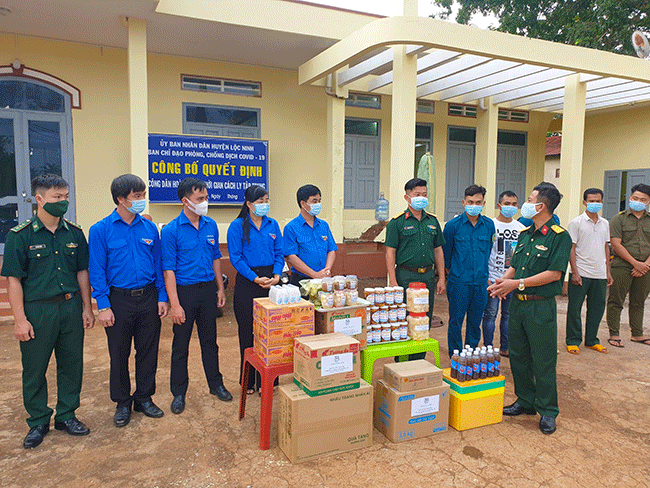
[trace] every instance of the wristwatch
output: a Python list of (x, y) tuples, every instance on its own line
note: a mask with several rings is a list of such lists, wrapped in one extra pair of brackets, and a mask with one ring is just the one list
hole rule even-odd
[(518, 290), (520, 291), (524, 291), (525, 289), (524, 279), (522, 277), (519, 281)]

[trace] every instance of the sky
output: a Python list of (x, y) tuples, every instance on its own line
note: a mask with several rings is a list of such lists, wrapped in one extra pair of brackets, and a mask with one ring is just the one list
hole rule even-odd
[[(308, 0), (312, 3), (316, 3), (333, 6), (341, 8), (354, 10), (388, 16), (392, 16), (396, 15), (401, 4), (402, 0)], [(476, 15), (472, 17), (470, 24), (482, 28), (487, 28), (498, 24), (496, 17), (488, 16)], [(425, 17), (438, 12), (443, 9), (434, 5), (432, 0), (418, 0), (419, 6), (419, 15)], [(455, 12), (459, 9), (456, 3), (452, 9), (453, 11), (451, 19), (455, 18)]]

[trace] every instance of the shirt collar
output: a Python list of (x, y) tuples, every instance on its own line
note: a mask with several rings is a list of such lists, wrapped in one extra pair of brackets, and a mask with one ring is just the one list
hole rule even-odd
[[(260, 226), (260, 230), (266, 225), (269, 220), (268, 216), (264, 216), (263, 218), (262, 216), (262, 222)], [(252, 227), (250, 228), (255, 228), (257, 231), (257, 228), (252, 220), (249, 213), (249, 221)]]
[[(302, 214), (299, 214), (298, 217), (298, 221), (301, 226), (305, 225), (309, 225), (304, 218)], [(312, 227), (316, 228), (319, 224), (319, 220), (318, 217), (314, 216), (314, 226)]]
[[(128, 225), (122, 218), (117, 211), (117, 209), (113, 209), (115, 210), (110, 214), (109, 218), (111, 223), (116, 223), (114, 222), (120, 221), (125, 224)], [(140, 214), (136, 214), (134, 219), (131, 224), (132, 225), (138, 223), (142, 220), (142, 216)]]
[[(593, 222), (589, 216), (588, 217), (586, 210), (585, 212), (583, 212), (582, 217), (585, 221), (586, 220)], [(597, 214), (598, 218), (596, 223), (600, 223), (601, 221), (605, 221), (605, 219), (601, 216)]]
[[(182, 225), (186, 224), (191, 226), (194, 227), (193, 223), (192, 223), (186, 215), (184, 211), (181, 211), (180, 215), (180, 219), (179, 223)], [(206, 220), (202, 217), (204, 216), (199, 216), (199, 229), (204, 225), (205, 221)]]
[[(471, 226), (471, 223), (468, 216), (467, 217), (467, 213), (463, 211), (462, 215), (461, 216), (461, 223), (469, 223)], [(476, 225), (478, 225), (482, 223), (483, 222), (483, 218), (486, 218), (481, 214), (479, 214), (478, 219)]]
[[(405, 215), (405, 219), (412, 218), (416, 219), (417, 220), (414, 216), (410, 208), (408, 206), (404, 214)], [(424, 220), (430, 217), (430, 216), (426, 211), (422, 210), (422, 217), (420, 221)]]
[[(35, 214), (34, 217), (31, 219), (32, 223), (31, 225), (34, 233), (35, 233), (39, 231), (43, 228), (45, 228), (45, 226)], [(56, 231), (62, 227), (67, 230), (69, 230), (69, 228), (67, 223), (64, 218), (60, 218)]]
[[(628, 207), (625, 211), (626, 216), (633, 215), (632, 210)], [(644, 217), (649, 216), (650, 214), (646, 209), (644, 212)]]

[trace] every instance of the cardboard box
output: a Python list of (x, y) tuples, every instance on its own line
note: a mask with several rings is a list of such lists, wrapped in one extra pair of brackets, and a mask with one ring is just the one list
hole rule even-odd
[(296, 338), (294, 348), (294, 382), (310, 396), (317, 396), (350, 389), (358, 388), (360, 383), (360, 345), (357, 340), (342, 333), (328, 334)]
[(314, 327), (313, 323), (309, 324), (287, 325), (278, 327), (268, 328), (262, 324), (256, 319), (254, 319), (253, 327), (255, 338), (262, 344), (269, 347), (289, 344), (293, 345), (294, 338), (303, 336), (314, 335)]
[(287, 344), (276, 346), (268, 346), (259, 342), (256, 337), (254, 339), (254, 349), (261, 359), (265, 364), (271, 366), (271, 365), (286, 364), (293, 362), (294, 350), (294, 344)]
[(378, 380), (375, 392), (375, 409), (374, 426), (392, 442), (399, 442), (428, 436), (448, 430), (450, 387), (446, 384), (436, 387), (418, 390), (408, 393), (400, 392), (390, 386), (383, 380)]
[(426, 360), (418, 360), (399, 363), (389, 363), (384, 365), (383, 379), (391, 387), (401, 392), (408, 392), (426, 388), (436, 387), (442, 385), (442, 370)]
[(446, 367), (443, 371), (443, 380), (451, 387), (449, 423), (454, 429), (461, 431), (492, 424), (498, 423), (502, 421), (505, 384), (505, 377), (503, 376), (460, 382), (450, 377), (450, 369)]
[(314, 307), (312, 303), (306, 300), (301, 299), (298, 303), (286, 305), (277, 305), (271, 302), (269, 298), (254, 298), (253, 313), (254, 318), (269, 328), (278, 327), (295, 324), (313, 324), (314, 320)]
[(278, 404), (279, 418), (278, 438), (279, 446), (291, 462), (295, 463), (372, 446), (373, 387), (361, 380), (360, 388), (316, 397), (311, 397), (295, 385), (291, 384), (279, 386)]
[(315, 318), (315, 330), (316, 334), (325, 334), (337, 332), (343, 333), (358, 340), (363, 351), (367, 346), (367, 325), (366, 308), (372, 304), (360, 298), (358, 305), (330, 309), (326, 310), (322, 309), (316, 309)]

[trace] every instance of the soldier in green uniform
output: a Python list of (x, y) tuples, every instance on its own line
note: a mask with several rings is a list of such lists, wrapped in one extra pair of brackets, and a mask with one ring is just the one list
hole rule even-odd
[(553, 184), (543, 183), (536, 186), (521, 210), (522, 216), (533, 219), (533, 225), (521, 231), (509, 268), (504, 275), (487, 288), (491, 296), (505, 297), (509, 292), (515, 292), (511, 302), (509, 332), (510, 363), (517, 400), (503, 409), (503, 414), (511, 416), (540, 413), (539, 429), (545, 434), (552, 434), (556, 429), (555, 419), (559, 412), (557, 398), (556, 373), (557, 353), (557, 317), (555, 296), (561, 293), (563, 280), (571, 252), (572, 242), (570, 235), (552, 219), (553, 213), (560, 201), (561, 195)]
[[(442, 229), (436, 217), (423, 211), (428, 206), (427, 189), (427, 183), (424, 179), (414, 178), (405, 183), (405, 200), (409, 203), (406, 211), (389, 221), (386, 230), (385, 244), (389, 286), (401, 286), (406, 289), (411, 282), (424, 282), (429, 290), (429, 307), (428, 318), (432, 317), (435, 295), (445, 293), (444, 255), (441, 247), (445, 242)], [(423, 359), (426, 353), (411, 354), (409, 359)], [(436, 281), (435, 269), (437, 269), (439, 277)]]
[(74, 416), (78, 407), (82, 378), (84, 328), (90, 328), (94, 325), (88, 273), (88, 246), (83, 232), (77, 224), (62, 218), (69, 205), (68, 183), (58, 175), (45, 174), (33, 179), (32, 190), (39, 208), (35, 216), (11, 230), (6, 237), (4, 260), (1, 275), (8, 277), (8, 295), (15, 321), (14, 335), (20, 342), (23, 370), (23, 402), (29, 416), (27, 420), (30, 429), (22, 444), (26, 448), (33, 448), (39, 445), (48, 431), (53, 410), (48, 407), (46, 372), (53, 350), (56, 356), (58, 401), (56, 405), (55, 428), (76, 436), (87, 435), (90, 430)]

